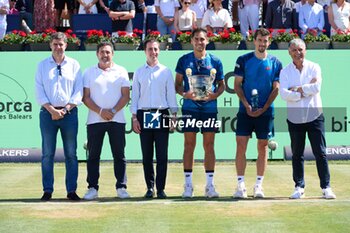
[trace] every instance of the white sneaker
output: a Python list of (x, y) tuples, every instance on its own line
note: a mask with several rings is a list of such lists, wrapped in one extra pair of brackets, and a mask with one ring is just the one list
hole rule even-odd
[(323, 198), (328, 199), (336, 199), (336, 195), (335, 195), (330, 187), (329, 187), (325, 189), (322, 189), (323, 194)]
[(233, 195), (233, 198), (237, 198), (242, 199), (249, 197), (247, 196), (247, 192), (244, 182), (242, 182), (238, 184), (237, 187), (236, 191)]
[(118, 188), (117, 191), (117, 196), (122, 199), (129, 198), (130, 198), (130, 196), (125, 188)]
[(217, 198), (219, 197), (219, 193), (216, 192), (215, 187), (214, 185), (208, 185), (210, 186), (206, 186), (205, 189), (205, 197), (212, 198)]
[(304, 192), (304, 188), (299, 187), (295, 187), (295, 189), (291, 196), (288, 198), (293, 199), (298, 199), (303, 198), (305, 197)]
[(89, 188), (83, 198), (83, 199), (88, 200), (93, 200), (97, 198), (98, 198), (98, 191), (94, 188)]
[(182, 195), (183, 198), (192, 198), (193, 196), (193, 186), (190, 184), (185, 184), (184, 187), (184, 191)]
[(254, 188), (254, 198), (264, 198), (265, 196), (263, 192), (263, 189), (261, 185), (255, 185)]

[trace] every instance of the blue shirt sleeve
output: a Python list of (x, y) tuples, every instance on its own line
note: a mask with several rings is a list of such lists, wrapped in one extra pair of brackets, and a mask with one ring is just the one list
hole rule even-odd
[(178, 59), (177, 65), (175, 70), (177, 74), (178, 73), (184, 76), (185, 76), (185, 71), (183, 66), (184, 62), (183, 63), (184, 57), (183, 55), (179, 60)]
[(234, 74), (236, 76), (240, 76), (244, 77), (244, 61), (243, 56), (242, 56), (238, 57), (238, 58), (235, 65)]
[(279, 83), (279, 79), (280, 73), (283, 67), (281, 62), (277, 59), (276, 58), (275, 67), (276, 65), (275, 70), (276, 68), (275, 76), (273, 80), (274, 81), (278, 81)]

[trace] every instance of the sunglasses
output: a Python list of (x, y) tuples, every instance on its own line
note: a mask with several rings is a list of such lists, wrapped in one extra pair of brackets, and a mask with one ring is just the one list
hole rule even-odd
[(191, 5), (191, 2), (184, 2), (183, 4), (187, 5)]
[(58, 75), (62, 76), (62, 74), (61, 65), (57, 65)]

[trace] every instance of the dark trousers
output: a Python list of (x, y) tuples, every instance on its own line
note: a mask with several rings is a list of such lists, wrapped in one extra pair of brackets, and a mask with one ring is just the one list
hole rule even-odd
[(324, 117), (322, 113), (316, 120), (311, 122), (300, 124), (294, 124), (287, 120), (288, 124), (288, 128), (291, 140), (292, 157), (293, 175), (293, 179), (295, 183), (295, 187), (305, 187), (304, 174), (304, 153), (306, 133), (307, 133), (316, 162), (317, 170), (320, 181), (320, 187), (325, 188), (330, 187), (330, 176), (327, 158), (326, 155), (326, 144), (324, 132)]
[(125, 143), (126, 145), (125, 136), (125, 124), (121, 123), (113, 122), (108, 122), (104, 123), (99, 123), (87, 125), (87, 132), (88, 142), (87, 146), (88, 150), (87, 167), (87, 176), (88, 188), (92, 187), (98, 190), (99, 186), (98, 186), (100, 158), (105, 133), (108, 132), (110, 147), (112, 152), (114, 163), (114, 173), (116, 180), (116, 189), (121, 188), (126, 188), (126, 184), (127, 180), (126, 175), (126, 161), (124, 153)]
[[(147, 188), (154, 188), (154, 179), (156, 182), (156, 187), (158, 192), (165, 189), (166, 179), (167, 174), (168, 152), (169, 128), (151, 129), (143, 129), (143, 115), (145, 111), (141, 110), (138, 110), (137, 115), (138, 120), (141, 125), (141, 131), (140, 138), (143, 161), (144, 176)], [(156, 180), (155, 176), (153, 164), (154, 148), (156, 153)], [(168, 110), (161, 110), (162, 116), (161, 118), (162, 120), (164, 115), (168, 115)]]

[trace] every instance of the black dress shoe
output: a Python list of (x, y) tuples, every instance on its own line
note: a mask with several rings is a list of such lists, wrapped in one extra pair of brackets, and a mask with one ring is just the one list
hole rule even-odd
[(71, 192), (67, 194), (67, 198), (70, 200), (75, 201), (79, 201), (82, 199), (75, 193), (77, 192)]
[(151, 187), (150, 189), (148, 189), (144, 196), (144, 198), (153, 198), (154, 196), (154, 191)]
[(52, 196), (52, 193), (46, 192), (44, 192), (42, 198), (41, 196), (41, 201), (47, 201), (51, 200)]
[(160, 199), (166, 199), (167, 197), (166, 192), (165, 194), (164, 190), (159, 190), (161, 191), (157, 191), (157, 198)]

